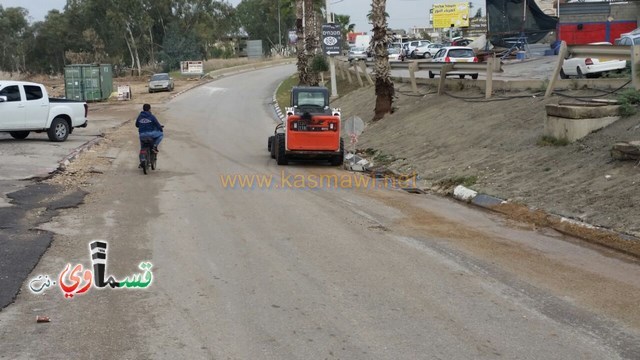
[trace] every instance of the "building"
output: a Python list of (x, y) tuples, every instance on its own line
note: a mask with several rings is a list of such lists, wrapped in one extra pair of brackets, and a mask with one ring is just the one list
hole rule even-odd
[(619, 37), (621, 33), (632, 31), (638, 27), (640, 20), (640, 2), (568, 2), (566, 3), (560, 3), (560, 15), (558, 27), (558, 38), (570, 45), (581, 44), (586, 44), (596, 42), (607, 42), (614, 43), (615, 39)]

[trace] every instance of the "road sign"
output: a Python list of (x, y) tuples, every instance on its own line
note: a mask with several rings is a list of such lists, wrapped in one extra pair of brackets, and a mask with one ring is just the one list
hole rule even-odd
[(334, 24), (322, 24), (322, 42), (323, 52), (327, 55), (331, 56), (340, 54), (342, 49), (342, 35), (340, 25)]
[(182, 61), (180, 62), (181, 68), (181, 74), (184, 75), (202, 75), (204, 74), (204, 70), (203, 61)]

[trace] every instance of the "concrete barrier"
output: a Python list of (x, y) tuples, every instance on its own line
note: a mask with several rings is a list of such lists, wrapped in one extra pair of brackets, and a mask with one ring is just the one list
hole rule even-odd
[(608, 126), (620, 118), (617, 114), (618, 110), (618, 105), (605, 105), (601, 106), (595, 105), (561, 105), (547, 104), (546, 109), (547, 115), (545, 119), (543, 134), (558, 139), (563, 139), (570, 142), (574, 142), (586, 136), (592, 132)]

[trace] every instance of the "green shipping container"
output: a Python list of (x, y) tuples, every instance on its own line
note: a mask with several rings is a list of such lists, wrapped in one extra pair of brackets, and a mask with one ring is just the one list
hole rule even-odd
[(109, 64), (79, 64), (77, 65), (70, 65), (65, 67), (65, 95), (67, 99), (91, 102), (94, 101), (102, 101), (108, 99), (113, 90), (113, 77), (112, 66)]

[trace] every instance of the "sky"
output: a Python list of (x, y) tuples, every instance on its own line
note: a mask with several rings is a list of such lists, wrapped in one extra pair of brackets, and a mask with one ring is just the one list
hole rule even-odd
[[(389, 27), (393, 29), (401, 29), (408, 30), (414, 26), (421, 27), (428, 27), (428, 20), (429, 10), (434, 3), (450, 3), (461, 2), (458, 0), (387, 0), (387, 12), (389, 15)], [(351, 23), (355, 24), (355, 30), (358, 31), (370, 32), (371, 28), (367, 21), (366, 15), (371, 11), (371, 0), (329, 0), (329, 5), (330, 9), (333, 13), (350, 16)], [(4, 7), (11, 7), (20, 6), (27, 9), (33, 21), (42, 21), (50, 9), (57, 9), (62, 10), (66, 3), (66, 0), (0, 0), (0, 4)], [(472, 0), (473, 4), (472, 17), (480, 6), (485, 14), (484, 7), (484, 1), (478, 0)], [(237, 6), (241, 0), (228, 0), (233, 6)]]

